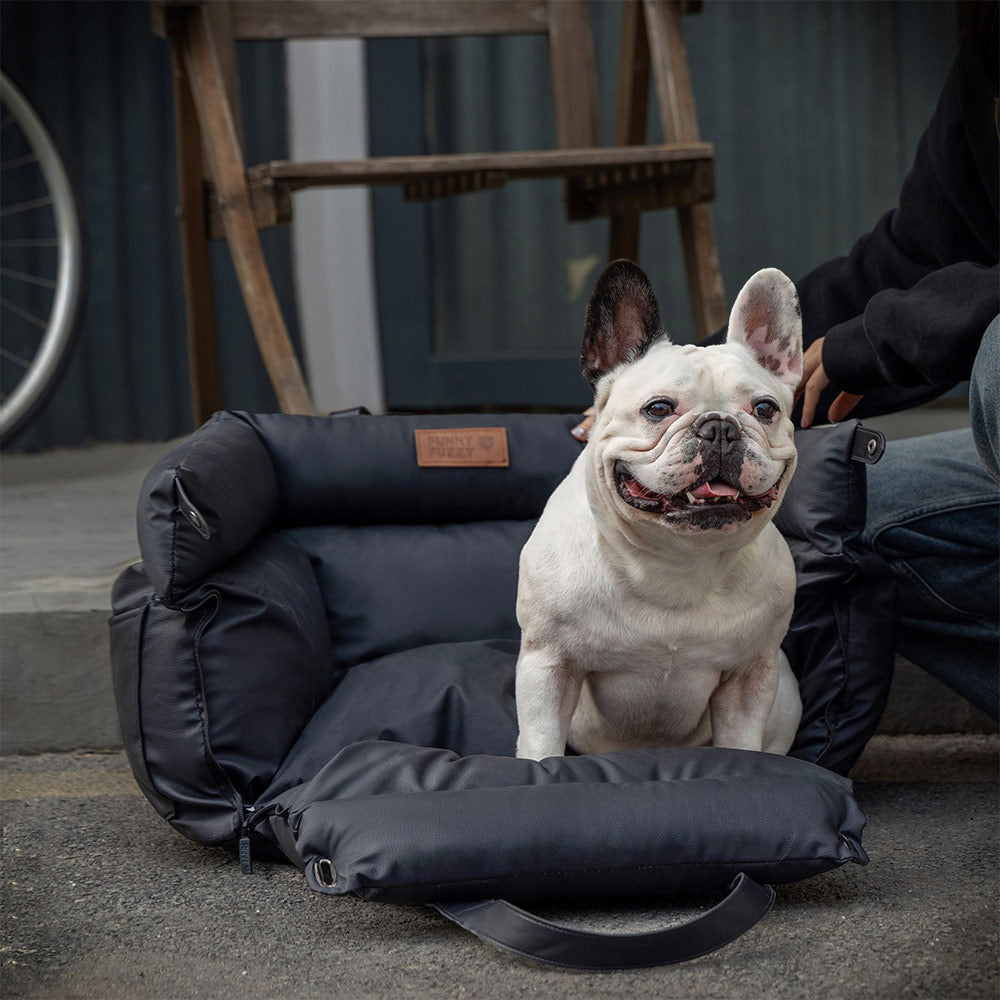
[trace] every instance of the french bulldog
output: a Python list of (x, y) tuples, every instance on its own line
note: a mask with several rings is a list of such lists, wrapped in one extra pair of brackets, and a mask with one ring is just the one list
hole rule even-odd
[(595, 393), (595, 416), (586, 447), (550, 498), (521, 555), (516, 611), (523, 638), (515, 675), (519, 758), (543, 759), (573, 750), (584, 755), (652, 745), (710, 745), (787, 754), (802, 712), (797, 683), (780, 645), (790, 623), (796, 577), (788, 546), (772, 522), (797, 465), (790, 411), (803, 366), (801, 320), (795, 285), (778, 269), (764, 269), (751, 277), (734, 302), (726, 343), (714, 346), (673, 345), (661, 327), (657, 301), (647, 276), (631, 261), (615, 261), (600, 274), (586, 312), (580, 364)]

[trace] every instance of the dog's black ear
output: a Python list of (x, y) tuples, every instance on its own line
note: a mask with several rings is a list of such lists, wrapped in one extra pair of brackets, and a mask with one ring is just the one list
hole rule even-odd
[(607, 265), (599, 277), (587, 308), (581, 354), (581, 371), (593, 387), (601, 376), (623, 362), (634, 360), (642, 355), (652, 343), (664, 335), (660, 325), (659, 307), (649, 280), (643, 271), (630, 260), (617, 260)]

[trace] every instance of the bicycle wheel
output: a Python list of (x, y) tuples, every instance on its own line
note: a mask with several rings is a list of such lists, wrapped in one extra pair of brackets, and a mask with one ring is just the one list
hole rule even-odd
[(55, 387), (75, 338), (82, 269), (82, 244), (75, 195), (66, 170), (52, 137), (31, 104), (5, 74), (0, 72), (2, 161), (0, 167), (0, 307), (2, 314), (0, 349), (0, 441), (6, 443), (26, 426)]

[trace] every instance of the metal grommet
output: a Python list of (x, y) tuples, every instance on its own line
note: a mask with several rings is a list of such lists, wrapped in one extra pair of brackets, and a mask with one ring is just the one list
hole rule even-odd
[(879, 445), (878, 438), (872, 437), (867, 441), (866, 450), (869, 456), (873, 457), (877, 452)]
[(337, 884), (337, 874), (336, 869), (332, 862), (328, 859), (319, 859), (314, 862), (313, 869), (314, 875), (318, 883), (325, 888), (331, 888)]

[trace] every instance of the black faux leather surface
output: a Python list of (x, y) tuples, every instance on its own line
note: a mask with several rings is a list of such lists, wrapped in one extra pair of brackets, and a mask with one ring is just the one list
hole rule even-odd
[(519, 640), (520, 633), (514, 613), (519, 553), (531, 531), (534, 521), (496, 521), (438, 525), (391, 525), (309, 528), (286, 531), (282, 536), (303, 550), (312, 561), (329, 622), (335, 661), (346, 668), (385, 654), (443, 642), (465, 642), (489, 638)]
[[(234, 844), (248, 818), (256, 823), (255, 846), (279, 847), (308, 873), (319, 858), (345, 874), (330, 890), (409, 900), (490, 894), (594, 895), (722, 885), (741, 869), (768, 881), (787, 881), (863, 857), (859, 842), (864, 820), (845, 781), (809, 760), (845, 770), (873, 731), (889, 679), (882, 578), (857, 552), (856, 533), (863, 521), (863, 469), (850, 461), (850, 425), (799, 435), (800, 469), (779, 515), (797, 560), (800, 596), (787, 645), (807, 707), (795, 751), (803, 760), (712, 749), (654, 750), (536, 764), (514, 760), (513, 670), (518, 635), (513, 613), (518, 553), (538, 513), (581, 449), (569, 434), (576, 417), (506, 416), (316, 418), (220, 413), (151, 471), (138, 507), (143, 565), (123, 572), (113, 596), (112, 657), (119, 708), (131, 765), (151, 802), (180, 832), (205, 844)], [(506, 426), (512, 465), (506, 469), (426, 469), (416, 466), (413, 428)]]
[[(294, 832), (294, 854), (314, 889), (340, 894), (350, 891), (366, 898), (408, 902), (502, 897), (517, 900), (700, 892), (721, 889), (742, 871), (761, 882), (792, 882), (853, 861), (867, 861), (859, 842), (865, 819), (850, 794), (850, 783), (829, 771), (792, 758), (713, 748), (654, 748), (587, 757), (552, 758), (539, 762), (497, 756), (462, 757), (450, 751), (384, 742), (349, 745), (308, 783), (281, 794), (272, 825)], [(335, 886), (324, 886), (316, 879), (315, 860), (332, 859), (338, 878)]]
[[(256, 433), (240, 419), (228, 413), (218, 413), (189, 439), (167, 454), (148, 474), (141, 489), (137, 515), (137, 531), (146, 574), (157, 596), (167, 600), (180, 595), (246, 548), (264, 530), (276, 522), (278, 494), (272, 463)], [(207, 539), (184, 513), (177, 492), (178, 480), (199, 511), (208, 535)]]
[(887, 700), (893, 665), (895, 584), (886, 564), (859, 546), (858, 536), (866, 521), (866, 466), (853, 458), (856, 420), (796, 433), (799, 461), (793, 482), (774, 521), (788, 541), (796, 565), (797, 583), (795, 610), (783, 647), (799, 679), (804, 714), (791, 754), (846, 774), (877, 727)]

